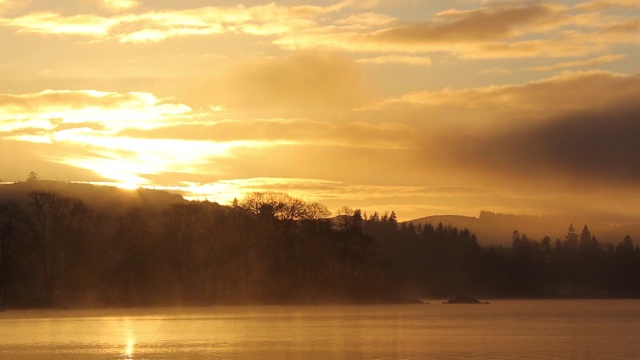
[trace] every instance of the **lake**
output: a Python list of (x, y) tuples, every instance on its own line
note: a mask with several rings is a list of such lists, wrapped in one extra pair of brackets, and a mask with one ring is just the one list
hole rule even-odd
[(248, 306), (226, 307), (76, 310), (25, 310), (0, 313), (0, 359), (322, 359), (637, 359), (640, 353), (640, 300), (495, 300), (489, 305), (443, 305), (436, 301), (423, 305), (339, 306)]

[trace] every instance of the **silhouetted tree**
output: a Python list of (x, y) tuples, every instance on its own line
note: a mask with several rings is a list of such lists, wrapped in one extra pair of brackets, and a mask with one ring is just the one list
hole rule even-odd
[(196, 202), (191, 202), (186, 204), (173, 204), (164, 211), (163, 218), (164, 229), (163, 233), (167, 243), (167, 261), (175, 277), (180, 299), (194, 298), (202, 277), (205, 265), (201, 256), (204, 250), (203, 235), (201, 228), (205, 214), (202, 203)]
[(319, 203), (312, 203), (308, 204), (302, 200), (292, 197), (287, 194), (274, 192), (254, 192), (245, 196), (238, 204), (239, 207), (257, 214), (268, 214), (280, 220), (296, 220), (318, 218), (329, 215), (328, 209)]
[(30, 205), (32, 210), (27, 219), (27, 223), (33, 237), (36, 253), (40, 263), (45, 294), (44, 301), (49, 304), (54, 303), (55, 295), (61, 275), (65, 271), (69, 274), (73, 273), (68, 266), (74, 259), (70, 252), (74, 247), (81, 243), (86, 219), (90, 214), (87, 208), (82, 201), (76, 198), (64, 197), (54, 192), (40, 191), (34, 191), (28, 194), (31, 199)]
[(564, 244), (567, 248), (570, 251), (574, 251), (578, 249), (579, 245), (579, 239), (577, 234), (574, 229), (573, 224), (570, 224), (566, 236), (565, 234), (565, 239)]
[(96, 213), (92, 205), (54, 192), (32, 191), (24, 200), (25, 206), (9, 203), (0, 203), (0, 294), (13, 306), (54, 305), (149, 305), (235, 303), (268, 303), (330, 301), (393, 301), (404, 295), (415, 297), (447, 297), (464, 291), (488, 297), (497, 296), (515, 297), (580, 296), (595, 297), (640, 296), (640, 251), (629, 235), (616, 245), (600, 244), (586, 225), (578, 236), (571, 224), (563, 241), (546, 237), (539, 242), (514, 230), (511, 247), (482, 248), (472, 231), (445, 225), (398, 223), (394, 213), (364, 215), (360, 210), (343, 207), (333, 219), (324, 205), (304, 201), (279, 193), (253, 193), (229, 207), (210, 202), (182, 201), (172, 204), (135, 208), (118, 205)]
[(19, 239), (20, 233), (18, 235), (21, 218), (21, 213), (17, 202), (8, 202), (6, 203), (0, 203), (0, 300), (5, 299), (5, 295), (8, 279), (9, 281), (10, 272), (13, 267), (13, 262), (17, 260), (15, 258), (16, 243)]
[(27, 183), (34, 183), (40, 180), (40, 178), (36, 172), (32, 171), (31, 171), (27, 177), (26, 180)]
[(618, 280), (616, 283), (618, 292), (625, 296), (637, 296), (640, 292), (640, 251), (635, 247), (632, 238), (628, 235), (626, 235), (621, 243), (618, 244), (615, 248), (616, 269), (614, 273)]
[(112, 240), (113, 271), (112, 280), (117, 291), (118, 300), (128, 305), (143, 305), (148, 303), (152, 295), (156, 280), (153, 275), (161, 273), (155, 266), (166, 266), (166, 264), (158, 264), (154, 263), (159, 247), (157, 228), (154, 213), (136, 207), (124, 214), (117, 217), (114, 221), (114, 232)]
[(598, 242), (588, 229), (587, 225), (585, 225), (580, 235), (579, 242), (580, 250), (585, 253), (593, 254), (593, 253), (598, 251), (600, 247)]

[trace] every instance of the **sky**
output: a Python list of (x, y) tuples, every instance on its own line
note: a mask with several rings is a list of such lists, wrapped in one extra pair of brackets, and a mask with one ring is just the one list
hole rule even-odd
[(144, 187), (175, 191), (190, 199), (206, 199), (224, 204), (253, 191), (274, 191), (325, 204), (332, 212), (343, 206), (381, 212), (394, 210), (401, 221), (436, 214), (477, 216), (481, 210), (529, 215), (578, 214), (623, 221), (640, 217), (640, 0), (549, 1), (439, 0), (292, 0), (275, 2), (250, 0), (244, 2), (192, 0), (0, 0), (0, 180), (23, 181), (32, 170), (43, 179), (86, 182), (131, 188)]

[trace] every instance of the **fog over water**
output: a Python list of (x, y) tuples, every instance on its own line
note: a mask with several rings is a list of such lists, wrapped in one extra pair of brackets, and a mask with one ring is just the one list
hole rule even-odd
[(18, 311), (11, 311), (0, 314), (0, 358), (5, 359), (288, 359), (458, 359), (635, 359), (640, 350), (636, 336), (640, 323), (640, 300), (498, 300), (489, 305), (442, 305), (438, 300), (425, 305), (365, 306), (288, 306), (177, 308)]

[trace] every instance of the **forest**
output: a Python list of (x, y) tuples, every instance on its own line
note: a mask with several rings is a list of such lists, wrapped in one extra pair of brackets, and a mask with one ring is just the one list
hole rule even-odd
[(41, 189), (34, 180), (25, 195), (15, 198), (2, 197), (0, 203), (0, 297), (9, 308), (252, 304), (396, 303), (445, 298), (464, 293), (485, 298), (603, 298), (640, 296), (640, 250), (628, 235), (617, 244), (601, 244), (585, 225), (579, 233), (571, 224), (564, 239), (530, 239), (514, 230), (511, 247), (495, 246), (482, 247), (472, 231), (441, 224), (398, 223), (395, 212), (366, 214), (346, 206), (333, 215), (320, 203), (309, 203), (282, 193), (252, 193), (228, 206), (206, 201), (181, 201), (156, 203), (151, 206), (123, 205), (104, 207), (56, 191)]

